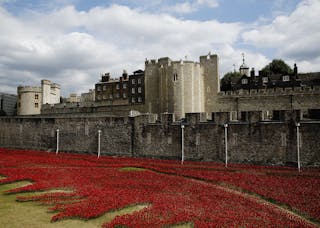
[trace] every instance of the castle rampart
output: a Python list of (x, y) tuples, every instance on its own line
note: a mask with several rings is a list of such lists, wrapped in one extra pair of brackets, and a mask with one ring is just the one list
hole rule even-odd
[(320, 120), (313, 120), (301, 119), (300, 110), (281, 111), (278, 119), (264, 120), (262, 111), (247, 112), (247, 118), (243, 120), (233, 120), (228, 112), (217, 112), (212, 114), (212, 120), (208, 121), (205, 113), (198, 113), (186, 114), (184, 122), (176, 122), (174, 114), (162, 114), (157, 119), (155, 115), (142, 115), (134, 117), (118, 117), (110, 116), (100, 113), (85, 115), (83, 113), (57, 116), (18, 117), (12, 118), (0, 118), (0, 147), (31, 149), (38, 149), (56, 151), (56, 130), (59, 129), (60, 151), (67, 151), (83, 153), (97, 153), (98, 130), (101, 130), (101, 154), (108, 155), (176, 159), (181, 159), (181, 142), (182, 132), (181, 125), (184, 124), (184, 153), (187, 160), (218, 161), (223, 163), (225, 156), (224, 124), (227, 123), (229, 162), (271, 165), (293, 164), (297, 162), (297, 130), (296, 123), (300, 123), (301, 162), (302, 166), (320, 166)]

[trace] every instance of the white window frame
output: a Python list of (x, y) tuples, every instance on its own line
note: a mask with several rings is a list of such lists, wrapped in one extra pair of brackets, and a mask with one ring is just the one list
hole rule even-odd
[(268, 83), (269, 80), (268, 77), (263, 77), (262, 80), (263, 83)]
[(241, 84), (243, 85), (247, 85), (248, 83), (248, 79), (247, 78), (243, 78), (242, 80), (241, 78)]
[(285, 82), (290, 81), (290, 79), (289, 75), (284, 75), (286, 76), (282, 76), (282, 81)]

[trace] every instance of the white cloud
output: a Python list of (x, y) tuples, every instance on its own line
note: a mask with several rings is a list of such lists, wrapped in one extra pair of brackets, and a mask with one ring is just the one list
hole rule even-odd
[[(144, 58), (157, 58), (168, 56), (173, 59), (179, 59), (186, 55), (197, 62), (199, 56), (226, 45), (232, 45), (237, 39), (242, 28), (240, 23), (222, 23), (212, 20), (203, 22), (179, 19), (166, 14), (152, 14), (118, 5), (113, 5), (106, 8), (99, 7), (93, 8), (88, 11), (78, 11), (72, 5), (50, 12), (42, 13), (30, 11), (22, 16), (18, 17), (12, 15), (0, 7), (0, 32), (4, 35), (0, 36), (0, 90), (15, 93), (17, 85), (29, 82), (37, 85), (43, 77), (61, 84), (65, 95), (70, 92), (84, 92), (82, 88), (93, 88), (101, 73), (110, 71), (113, 76), (119, 76), (125, 68), (129, 72), (144, 68)], [(11, 91), (1, 85), (10, 85)], [(9, 82), (8, 78), (15, 79)]]
[(176, 3), (175, 5), (167, 5), (164, 7), (162, 7), (162, 11), (167, 12), (171, 12), (181, 14), (186, 14), (198, 11), (200, 8), (204, 7), (215, 8), (219, 6), (218, 0), (196, 0), (192, 1), (188, 1)]
[[(244, 41), (249, 44), (253, 44), (259, 48), (272, 48), (277, 50), (276, 58), (280, 57), (290, 61), (306, 61), (316, 63), (313, 66), (313, 71), (320, 70), (320, 63), (314, 61), (320, 57), (320, 47), (319, 43), (320, 37), (320, 18), (319, 14), (320, 10), (320, 0), (305, 0), (300, 3), (292, 13), (286, 16), (278, 16), (273, 20), (271, 24), (260, 26), (259, 25), (255, 28), (244, 33), (243, 36)], [(303, 67), (302, 67), (302, 70), (309, 70)], [(304, 66), (309, 65), (304, 63)]]

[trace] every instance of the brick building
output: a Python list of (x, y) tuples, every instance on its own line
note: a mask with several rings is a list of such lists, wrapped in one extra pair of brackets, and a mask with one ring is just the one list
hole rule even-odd
[(114, 105), (119, 104), (127, 104), (144, 103), (145, 98), (144, 95), (145, 88), (144, 87), (144, 71), (138, 70), (133, 73), (130, 77), (125, 70), (121, 77), (116, 79), (112, 78), (108, 72), (101, 76), (101, 81), (95, 84), (95, 96), (97, 102), (107, 101)]

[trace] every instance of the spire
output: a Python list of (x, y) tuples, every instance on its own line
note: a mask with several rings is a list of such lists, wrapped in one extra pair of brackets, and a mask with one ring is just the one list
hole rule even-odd
[(243, 65), (245, 65), (245, 54), (243, 52), (242, 55)]

